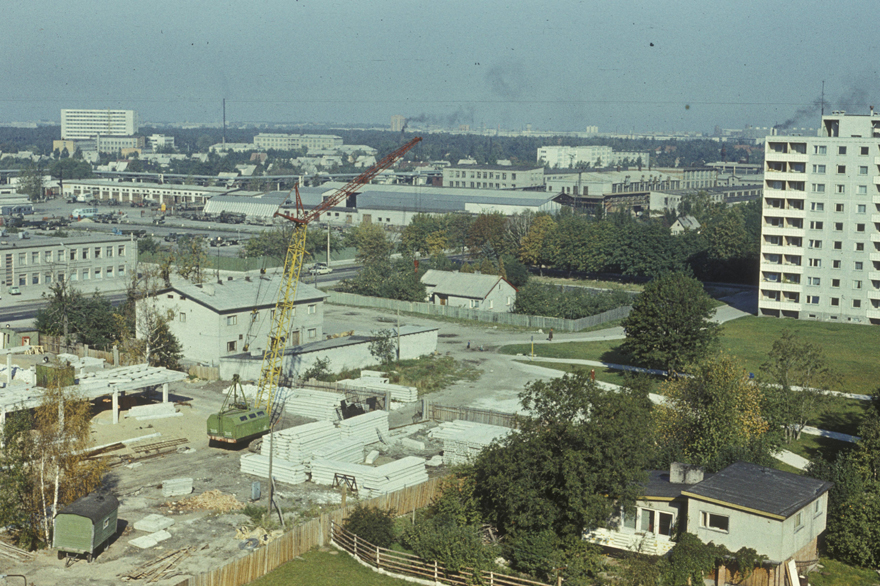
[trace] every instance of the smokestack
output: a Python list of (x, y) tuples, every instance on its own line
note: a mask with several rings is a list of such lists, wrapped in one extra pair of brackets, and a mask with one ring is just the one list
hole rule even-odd
[(223, 121), (223, 136), (222, 141), (224, 145), (226, 142), (226, 122), (225, 101), (225, 97), (222, 101)]

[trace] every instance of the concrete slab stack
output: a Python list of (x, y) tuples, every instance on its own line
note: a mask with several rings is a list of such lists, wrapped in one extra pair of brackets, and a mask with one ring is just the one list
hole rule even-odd
[(384, 440), (388, 435), (389, 430), (388, 411), (377, 410), (337, 422), (343, 438), (348, 439), (358, 439), (365, 445)]
[[(273, 457), (272, 466), (272, 474), (276, 481), (291, 484), (298, 484), (308, 480), (307, 467), (303, 464), (295, 464)], [(243, 455), (240, 460), (240, 472), (262, 478), (269, 478), (269, 457), (259, 454), (249, 453)]]
[(335, 421), (339, 419), (337, 409), (344, 398), (343, 394), (302, 388), (292, 388), (286, 397), (285, 410), (288, 413), (318, 420), (324, 420)]
[(428, 477), (424, 459), (416, 457), (407, 457), (400, 460), (376, 467), (318, 458), (312, 461), (312, 481), (318, 484), (331, 485), (336, 474), (343, 474), (355, 477), (359, 490), (359, 496), (369, 498), (427, 481)]
[(455, 465), (469, 462), (494, 441), (501, 439), (513, 431), (509, 428), (460, 420), (443, 423), (428, 433), (430, 437), (441, 440), (443, 444), (443, 461), (445, 465)]
[(324, 459), (354, 463), (361, 463), (364, 459), (364, 443), (357, 437), (352, 439), (344, 439), (340, 441), (319, 449), (314, 452), (313, 459)]
[(342, 436), (342, 432), (336, 427), (332, 421), (318, 421), (313, 423), (292, 427), (264, 436), (261, 448), (261, 455), (268, 456), (273, 440), (275, 444), (275, 449), (273, 457), (295, 464), (302, 464), (308, 461), (316, 450), (338, 442)]
[(414, 402), (418, 400), (418, 391), (416, 387), (412, 387), (382, 382), (388, 379), (375, 378), (371, 378), (349, 379), (338, 381), (339, 387), (345, 387), (350, 389), (381, 393), (390, 392), (393, 401), (404, 402)]

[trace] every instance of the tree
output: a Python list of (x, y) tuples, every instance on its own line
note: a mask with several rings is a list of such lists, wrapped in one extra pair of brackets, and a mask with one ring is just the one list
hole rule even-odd
[(160, 243), (151, 236), (146, 236), (137, 240), (138, 254), (154, 254), (159, 253)]
[(472, 257), (485, 256), (495, 259), (505, 252), (504, 243), (506, 217), (499, 212), (480, 214), (474, 221), (467, 233), (466, 244)]
[(534, 219), (530, 226), (528, 231), (521, 241), (518, 253), (519, 260), (528, 265), (544, 265), (547, 258), (546, 250), (548, 237), (552, 234), (556, 227), (556, 223), (552, 217), (548, 215), (540, 215)]
[(393, 362), (397, 356), (397, 347), (393, 330), (384, 329), (372, 333), (372, 338), (369, 345), (370, 354), (379, 361), (383, 365), (387, 365)]
[(347, 242), (357, 248), (356, 260), (365, 265), (373, 263), (381, 262), (390, 258), (393, 245), (386, 232), (382, 227), (376, 224), (361, 224), (348, 232), (346, 235)]
[(715, 471), (741, 459), (764, 465), (770, 464), (777, 445), (768, 422), (763, 415), (764, 396), (759, 386), (749, 379), (748, 373), (728, 355), (718, 354), (693, 366), (690, 376), (674, 376), (663, 384), (665, 402), (655, 408), (658, 438), (661, 449), (661, 463), (665, 465), (672, 461), (683, 461)]
[(126, 292), (126, 300), (115, 320), (115, 326), (118, 342), (133, 359), (154, 366), (160, 366), (171, 369), (179, 369), (179, 360), (183, 357), (180, 343), (171, 331), (168, 324), (175, 318), (173, 310), (161, 311), (156, 303), (156, 296), (161, 288), (165, 284), (160, 269), (144, 269), (140, 275), (134, 274)]
[(791, 330), (785, 330), (779, 340), (775, 341), (769, 354), (769, 360), (760, 367), (766, 378), (765, 392), (770, 399), (772, 415), (775, 423), (784, 426), (786, 441), (798, 440), (804, 428), (822, 412), (830, 400), (824, 391), (839, 382), (839, 378), (828, 365), (821, 347), (811, 342), (799, 339)]
[(604, 526), (617, 506), (631, 507), (639, 495), (639, 485), (651, 456), (649, 446), (653, 445), (653, 427), (651, 423), (651, 405), (644, 385), (628, 384), (617, 392), (602, 390), (584, 370), (557, 379), (530, 383), (520, 395), (523, 408), (533, 413), (534, 417), (519, 419), (519, 430), (483, 451), (474, 462), (471, 473), (474, 495), (485, 518), (503, 534), (538, 533), (549, 529), (561, 539), (579, 539), (585, 528)]
[(359, 503), (344, 521), (343, 525), (346, 530), (357, 535), (359, 539), (363, 539), (375, 546), (389, 549), (395, 540), (394, 526), (395, 520), (395, 510), (384, 510), (374, 507), (367, 507)]
[(49, 166), (49, 173), (53, 178), (62, 180), (73, 179), (82, 179), (92, 177), (92, 168), (89, 163), (80, 159), (70, 158), (62, 158)]
[(33, 468), (29, 463), (36, 451), (32, 432), (33, 418), (29, 410), (20, 410), (8, 414), (2, 432), (4, 449), (0, 453), (0, 464), (4, 472), (0, 477), (0, 523), (7, 527), (18, 545), (27, 549), (33, 549), (40, 540), (41, 529), (40, 524), (40, 505), (32, 474)]
[(424, 271), (415, 272), (414, 267), (414, 260), (406, 257), (393, 260), (387, 257), (366, 263), (353, 279), (343, 281), (336, 288), (341, 291), (364, 295), (409, 301), (425, 301), (427, 295), (425, 285), (419, 280)]
[(35, 320), (36, 329), (43, 335), (62, 336), (64, 344), (69, 344), (74, 337), (78, 342), (95, 347), (105, 348), (111, 345), (115, 336), (114, 323), (114, 310), (111, 303), (96, 292), (91, 296), (85, 296), (66, 281), (58, 281), (51, 286), (48, 304), (37, 312)]
[(711, 299), (705, 292), (700, 281), (680, 273), (669, 273), (656, 278), (646, 285), (642, 293), (634, 300), (631, 314), (621, 322), (627, 337), (622, 349), (631, 354), (642, 364), (649, 367), (664, 368), (670, 371), (679, 371), (688, 363), (705, 356), (718, 339), (720, 326), (708, 320), (715, 312)]
[(200, 236), (186, 236), (177, 240), (175, 257), (177, 264), (177, 271), (180, 276), (196, 284), (204, 282), (204, 270), (211, 265), (207, 252), (207, 246), (204, 238)]
[(22, 170), (19, 180), (18, 192), (27, 195), (29, 201), (35, 202), (42, 201), (45, 197), (45, 186), (43, 170), (35, 166), (31, 165)]

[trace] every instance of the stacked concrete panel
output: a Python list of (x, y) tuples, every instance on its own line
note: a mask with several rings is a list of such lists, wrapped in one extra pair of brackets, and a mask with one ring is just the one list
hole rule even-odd
[[(272, 469), (272, 474), (276, 481), (291, 484), (298, 484), (308, 480), (308, 474), (305, 464), (293, 464), (273, 456)], [(243, 455), (240, 460), (240, 468), (242, 473), (248, 474), (263, 478), (269, 478), (269, 457), (261, 454), (248, 453)]]
[(317, 458), (312, 461), (312, 481), (318, 484), (331, 485), (336, 474), (342, 474), (355, 477), (360, 497), (373, 497), (427, 481), (428, 477), (424, 459), (416, 457), (408, 457), (377, 467)]
[(275, 443), (274, 457), (295, 464), (302, 464), (310, 460), (314, 451), (338, 442), (343, 435), (333, 422), (325, 420), (289, 428), (264, 436), (261, 451), (261, 455), (268, 456), (273, 442)]
[(358, 438), (352, 439), (344, 439), (322, 448), (317, 449), (313, 455), (313, 459), (322, 459), (354, 463), (359, 463), (364, 461), (364, 442)]
[(358, 439), (365, 445), (384, 440), (388, 435), (389, 428), (388, 415), (388, 411), (377, 410), (340, 421), (338, 425), (343, 438), (350, 439)]
[(337, 410), (344, 396), (338, 393), (300, 388), (294, 388), (286, 395), (285, 410), (288, 413), (318, 420), (336, 421), (339, 417)]
[(388, 379), (374, 378), (362, 378), (358, 379), (350, 379), (338, 381), (339, 385), (355, 390), (360, 390), (381, 393), (390, 392), (393, 401), (404, 402), (414, 402), (418, 400), (418, 391), (416, 387), (404, 386), (383, 382)]
[(494, 441), (501, 439), (513, 431), (509, 428), (460, 420), (440, 424), (428, 434), (433, 438), (441, 440), (443, 444), (443, 462), (447, 465), (455, 465), (469, 462)]

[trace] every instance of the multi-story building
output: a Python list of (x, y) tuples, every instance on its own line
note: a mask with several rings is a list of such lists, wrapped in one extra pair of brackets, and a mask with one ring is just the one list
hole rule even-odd
[(406, 124), (406, 118), (401, 115), (391, 115), (391, 121), (390, 128), (392, 132), (401, 132), (404, 128)]
[(819, 136), (767, 136), (765, 150), (759, 302), (759, 315), (833, 321), (880, 324), (880, 116), (872, 111), (870, 115), (848, 115), (839, 111), (823, 117)]
[[(16, 286), (23, 294), (27, 289), (48, 293), (54, 283), (65, 280), (71, 284), (87, 291), (103, 283), (102, 288), (125, 289), (129, 282), (127, 278), (135, 268), (137, 261), (137, 244), (128, 237), (104, 235), (96, 236), (63, 238), (40, 236), (34, 236), (28, 239), (4, 239), (0, 245), (0, 282), (6, 287)], [(118, 287), (110, 286), (108, 282), (118, 285)]]
[(295, 134), (265, 133), (260, 133), (254, 137), (253, 142), (254, 146), (259, 149), (292, 150), (300, 149), (304, 147), (311, 151), (315, 149), (327, 149), (343, 145), (343, 140), (340, 136), (330, 135), (306, 134), (305, 135)]
[(544, 167), (523, 167), (499, 166), (456, 165), (443, 168), (443, 187), (450, 187), (484, 189), (526, 189), (543, 188), (544, 182)]
[(581, 165), (588, 165), (594, 168), (600, 168), (621, 165), (627, 165), (649, 167), (650, 156), (649, 152), (614, 152), (610, 146), (594, 145), (589, 146), (548, 146), (540, 147), (537, 151), (537, 159), (539, 163), (546, 164), (555, 169), (566, 169), (575, 168)]
[(136, 150), (143, 149), (145, 145), (145, 140), (143, 136), (115, 136), (99, 135), (96, 140), (96, 144), (98, 152), (103, 153), (114, 153), (119, 154), (127, 150)]
[(125, 204), (138, 203), (149, 200), (168, 205), (187, 203), (203, 205), (214, 195), (223, 195), (229, 193), (233, 189), (223, 187), (176, 184), (167, 184), (140, 182), (127, 182), (102, 179), (82, 179), (80, 180), (65, 180), (62, 195), (66, 197), (76, 197), (82, 195), (86, 195), (104, 202), (112, 200)]
[(130, 136), (136, 134), (139, 129), (139, 121), (137, 112), (132, 110), (91, 110), (61, 109), (61, 139), (85, 139), (95, 137), (99, 135), (124, 136)]

